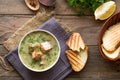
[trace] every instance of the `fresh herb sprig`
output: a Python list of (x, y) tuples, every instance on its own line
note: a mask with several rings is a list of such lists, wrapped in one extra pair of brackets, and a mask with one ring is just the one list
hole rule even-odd
[(79, 7), (89, 9), (89, 11), (94, 12), (98, 6), (99, 6), (104, 3), (108, 1), (112, 1), (110, 0), (67, 0), (68, 4), (73, 7), (76, 8), (74, 7)]

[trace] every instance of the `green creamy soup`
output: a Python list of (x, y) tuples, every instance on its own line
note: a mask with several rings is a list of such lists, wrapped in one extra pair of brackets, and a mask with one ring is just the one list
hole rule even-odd
[[(28, 67), (32, 69), (38, 70), (42, 70), (47, 68), (54, 64), (55, 63), (57, 59), (59, 54), (58, 55), (59, 51), (59, 47), (57, 42), (55, 38), (48, 33), (43, 31), (35, 31), (30, 33), (25, 37), (24, 38), (21, 43), (20, 45), (19, 54), (20, 57), (23, 63), (24, 64)], [(49, 41), (53, 47), (51, 47), (53, 48), (46, 53), (42, 53), (45, 54), (45, 58), (43, 60), (42, 58), (38, 60), (33, 60), (32, 58), (32, 54), (31, 56), (29, 48), (30, 44), (41, 43), (46, 42), (44, 41)], [(40, 62), (43, 61), (46, 63), (41, 65)]]

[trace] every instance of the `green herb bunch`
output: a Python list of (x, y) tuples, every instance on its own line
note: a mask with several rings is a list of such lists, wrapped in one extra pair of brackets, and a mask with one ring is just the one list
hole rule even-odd
[(79, 7), (88, 9), (92, 12), (94, 12), (96, 9), (98, 7), (102, 4), (108, 1), (112, 1), (110, 0), (67, 0), (68, 4), (73, 7), (76, 8), (74, 7)]

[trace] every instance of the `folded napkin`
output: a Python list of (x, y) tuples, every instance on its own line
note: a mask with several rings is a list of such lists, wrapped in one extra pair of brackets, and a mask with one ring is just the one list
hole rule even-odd
[(61, 80), (65, 78), (68, 74), (72, 72), (72, 69), (69, 63), (65, 53), (65, 50), (68, 49), (67, 45), (65, 43), (68, 38), (69, 38), (69, 34), (65, 32), (65, 30), (59, 25), (54, 18), (52, 18), (50, 19), (38, 28), (41, 29), (43, 29), (48, 31), (55, 35), (58, 40), (60, 44), (61, 50), (60, 57), (58, 61), (55, 66), (54, 66), (50, 69), (44, 72), (34, 72), (26, 68), (21, 62), (18, 56), (18, 48), (17, 48), (6, 55), (6, 58), (11, 64), (18, 72), (23, 78), (25, 80)]

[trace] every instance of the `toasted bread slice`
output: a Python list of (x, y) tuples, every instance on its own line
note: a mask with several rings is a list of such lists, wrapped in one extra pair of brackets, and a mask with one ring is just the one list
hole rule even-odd
[(103, 52), (106, 57), (107, 58), (114, 61), (118, 60), (120, 57), (120, 46), (113, 52), (111, 53), (105, 50), (103, 46), (101, 45), (102, 50)]
[(74, 51), (76, 51), (80, 52), (80, 48), (83, 49), (85, 49), (85, 44), (80, 34), (78, 33), (73, 33), (70, 37), (68, 41), (66, 43), (69, 47), (71, 49)]
[(102, 39), (103, 42), (103, 46), (105, 49), (106, 50), (109, 52), (114, 52), (116, 49), (117, 48), (120, 46), (120, 23), (117, 24), (112, 26), (105, 32), (105, 33)]
[(81, 52), (77, 52), (70, 50), (66, 50), (66, 53), (68, 58), (73, 70), (76, 72), (78, 72), (82, 70), (85, 65), (87, 61), (88, 55), (88, 48), (87, 45), (85, 49), (80, 51)]

